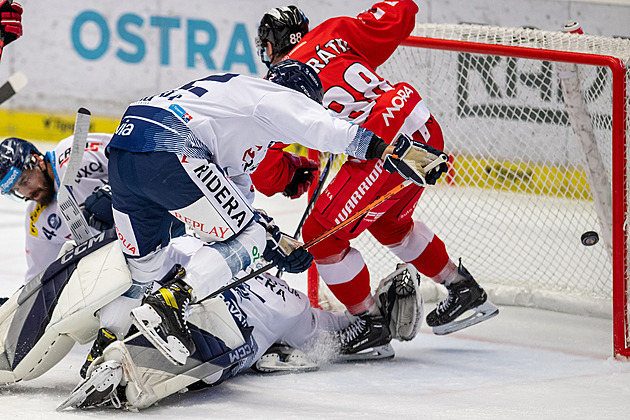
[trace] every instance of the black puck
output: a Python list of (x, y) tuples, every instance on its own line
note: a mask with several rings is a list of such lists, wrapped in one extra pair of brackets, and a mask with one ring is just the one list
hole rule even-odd
[(591, 246), (597, 244), (599, 240), (599, 237), (597, 233), (593, 231), (587, 231), (581, 235), (581, 241), (584, 246)]

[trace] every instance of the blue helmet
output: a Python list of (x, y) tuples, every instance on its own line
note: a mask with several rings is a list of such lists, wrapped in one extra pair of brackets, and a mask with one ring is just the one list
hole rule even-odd
[(12, 137), (4, 140), (0, 145), (0, 193), (5, 194), (11, 193), (12, 188), (19, 178), (23, 170), (34, 168), (36, 162), (32, 155), (42, 155), (36, 147), (32, 143), (18, 138)]
[(272, 65), (264, 78), (278, 84), (284, 86), (302, 93), (311, 99), (322, 104), (324, 94), (322, 82), (313, 68), (308, 65), (292, 59), (287, 59)]

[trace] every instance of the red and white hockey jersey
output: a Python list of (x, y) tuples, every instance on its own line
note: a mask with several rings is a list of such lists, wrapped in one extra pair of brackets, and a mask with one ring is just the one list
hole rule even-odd
[[(356, 17), (338, 17), (327, 20), (307, 33), (302, 40), (286, 57), (309, 64), (317, 71), (325, 90), (323, 105), (336, 116), (367, 128), (388, 142), (394, 140), (399, 132), (413, 136), (416, 131), (421, 131), (431, 114), (415, 89), (407, 83), (391, 84), (378, 75), (375, 69), (390, 57), (402, 41), (408, 37), (413, 29), (418, 8), (412, 0), (378, 2), (368, 10), (361, 13)], [(276, 150), (269, 153), (252, 177), (256, 188), (260, 185), (263, 192), (267, 195), (282, 191), (290, 179), (284, 174), (278, 173), (278, 168), (282, 168), (283, 152)], [(276, 180), (278, 185), (270, 186), (270, 181)]]
[(302, 40), (287, 56), (310, 65), (317, 71), (325, 90), (324, 105), (342, 119), (351, 120), (360, 125), (372, 117), (371, 112), (376, 103), (384, 93), (394, 90), (394, 86), (376, 74), (375, 69), (386, 61), (413, 29), (418, 8), (413, 1), (389, 1), (376, 3), (368, 10), (355, 17), (338, 17), (327, 20), (306, 34)]

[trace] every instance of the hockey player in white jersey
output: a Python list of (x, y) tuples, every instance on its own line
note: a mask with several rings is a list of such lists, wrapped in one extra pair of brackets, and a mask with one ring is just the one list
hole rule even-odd
[[(251, 367), (261, 372), (270, 366), (276, 371), (288, 366), (293, 370), (309, 371), (319, 368), (315, 362), (334, 361), (345, 336), (352, 333), (349, 319), (343, 312), (333, 312), (312, 308), (306, 295), (292, 288), (283, 280), (269, 274), (264, 274), (222, 293), (217, 297), (191, 306), (188, 322), (196, 349), (183, 366), (177, 366), (170, 363), (142, 337), (136, 338), (132, 335), (123, 340), (113, 340), (105, 346), (102, 356), (98, 357), (88, 371), (88, 377), (79, 384), (59, 409), (102, 407), (137, 409), (146, 408), (169, 395), (185, 389), (197, 389), (220, 383)], [(379, 290), (379, 303), (385, 316), (393, 319), (393, 328), (403, 332), (409, 340), (414, 337), (422, 318), (422, 312), (407, 313), (407, 322), (396, 316), (400, 301), (404, 300), (400, 289), (417, 290), (418, 283), (412, 284), (418, 273), (410, 266), (397, 270), (395, 277)], [(166, 266), (184, 267), (205, 244), (198, 239), (188, 236), (173, 239), (165, 250)], [(266, 360), (264, 364), (256, 363), (270, 346), (298, 349), (285, 356), (290, 360)], [(187, 281), (186, 270), (176, 269), (163, 281), (168, 282)]]
[[(68, 137), (57, 144), (54, 149), (43, 154), (30, 142), (16, 138), (5, 139), (0, 145), (0, 188), (2, 194), (9, 194), (28, 201), (25, 223), (25, 245), (27, 265), (25, 276), (25, 283), (32, 279), (50, 265), (57, 257), (64, 243), (74, 239), (68, 226), (63, 220), (57, 204), (56, 194), (66, 169), (65, 164), (69, 158), (73, 137)], [(103, 152), (112, 135), (106, 134), (89, 134), (88, 139), (73, 193), (78, 203), (84, 206), (84, 213), (94, 235), (113, 226), (113, 218), (111, 208), (111, 195), (108, 186), (107, 158)]]
[[(391, 146), (368, 130), (333, 117), (318, 104), (323, 96), (321, 81), (310, 67), (293, 60), (288, 60), (271, 67), (267, 80), (235, 74), (220, 74), (193, 81), (175, 89), (144, 98), (130, 105), (109, 145), (109, 173), (113, 196), (114, 221), (137, 291), (134, 298), (122, 297), (101, 310), (101, 324), (120, 339), (130, 327), (127, 315), (131, 310), (133, 322), (147, 338), (175, 364), (183, 364), (196, 348), (186, 326), (184, 312), (189, 303), (201, 299), (225, 284), (239, 272), (262, 257), (288, 272), (301, 272), (310, 266), (313, 257), (303, 248), (290, 247), (285, 236), (274, 229), (251, 207), (254, 193), (249, 175), (263, 158), (268, 147), (276, 142), (297, 142), (311, 148), (354, 156), (363, 159), (386, 159), (385, 170), (400, 172), (405, 179), (424, 186), (424, 177), (446, 170), (446, 165), (431, 165), (434, 161), (446, 159), (443, 152), (418, 145), (403, 136)], [(186, 265), (187, 277), (147, 297), (143, 305), (138, 307), (144, 291), (157, 277), (157, 272), (164, 264), (164, 249), (170, 241), (169, 226), (176, 220), (183, 221), (208, 245), (200, 248)]]

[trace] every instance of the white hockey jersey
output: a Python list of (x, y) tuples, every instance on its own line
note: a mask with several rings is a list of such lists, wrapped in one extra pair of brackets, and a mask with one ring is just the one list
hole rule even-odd
[[(51, 204), (45, 207), (32, 200), (28, 202), (25, 224), (26, 235), (25, 246), (27, 265), (27, 270), (25, 276), (26, 283), (41, 272), (56, 259), (63, 244), (67, 241), (73, 239), (71, 232), (61, 217), (56, 200)], [(82, 204), (89, 195), (108, 182), (107, 159), (104, 153), (111, 136), (110, 134), (89, 134), (82, 163), (78, 173), (73, 191), (78, 203)], [(58, 184), (65, 174), (66, 163), (69, 158), (73, 138), (72, 136), (63, 140), (51, 151), (46, 153), (53, 166), (53, 170), (55, 174), (55, 190), (59, 189)], [(93, 229), (93, 233), (99, 233)]]
[(110, 146), (134, 152), (165, 151), (174, 153), (183, 158), (212, 159), (241, 190), (248, 198), (252, 199), (250, 173), (254, 171), (264, 156), (269, 146), (277, 142), (288, 143), (297, 142), (309, 148), (336, 153), (344, 153), (364, 159), (373, 133), (334, 117), (320, 105), (302, 94), (266, 80), (235, 74), (217, 74), (191, 82), (179, 88), (142, 99), (130, 105), (112, 139)]

